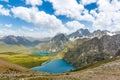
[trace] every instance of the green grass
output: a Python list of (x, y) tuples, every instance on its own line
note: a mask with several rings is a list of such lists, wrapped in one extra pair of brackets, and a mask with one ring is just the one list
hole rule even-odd
[(52, 56), (42, 56), (34, 55), (26, 53), (15, 53), (11, 52), (7, 52), (5, 53), (0, 53), (0, 57), (5, 59), (6, 60), (19, 65), (23, 66), (27, 68), (31, 68), (36, 66), (40, 66), (42, 63), (50, 60), (56, 57)]

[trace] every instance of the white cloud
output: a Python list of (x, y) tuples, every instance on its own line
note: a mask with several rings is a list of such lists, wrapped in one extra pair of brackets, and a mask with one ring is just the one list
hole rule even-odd
[(2, 28), (0, 30), (0, 36), (4, 36), (11, 35), (20, 35), (19, 32), (19, 30), (13, 30), (9, 28), (10, 29)]
[(12, 24), (5, 24), (5, 27), (10, 28), (12, 27)]
[(46, 33), (47, 31), (50, 35), (53, 34), (51, 35), (58, 33), (66, 33), (70, 31), (62, 24), (61, 20), (57, 19), (54, 15), (50, 15), (44, 12), (45, 11), (40, 11), (35, 7), (30, 8), (22, 7), (13, 7), (11, 11), (13, 12), (14, 16), (15, 17), (19, 18), (27, 22), (32, 23), (36, 26), (40, 27), (42, 29), (46, 30)]
[(0, 5), (0, 15), (10, 16), (10, 10), (4, 8), (3, 5)]
[(0, 0), (0, 1), (9, 2), (9, 0)]
[(103, 0), (105, 1), (99, 0), (97, 3), (99, 4), (98, 11), (99, 9), (99, 13), (94, 12), (96, 11), (91, 11), (91, 15), (92, 13), (96, 18), (94, 22), (93, 20), (93, 28), (94, 30), (98, 29), (114, 31), (118, 31), (119, 30), (120, 32), (120, 1), (116, 0), (112, 0), (111, 4), (109, 0)]
[(71, 31), (72, 32), (73, 32), (81, 28), (85, 28), (85, 25), (84, 25), (77, 21), (69, 21), (71, 22), (67, 22), (66, 25)]
[[(93, 21), (94, 19), (89, 13), (88, 15), (88, 11), (84, 9), (84, 5), (77, 3), (77, 1), (75, 0), (45, 0), (51, 2), (55, 11), (55, 15), (64, 15), (70, 18), (78, 20), (82, 20)], [(84, 13), (84, 15), (81, 15), (81, 13)]]
[(99, 5), (99, 9), (98, 7), (99, 11), (108, 12), (118, 11), (120, 8), (120, 1), (116, 0), (112, 0), (111, 4), (110, 1), (111, 0), (106, 0), (102, 1), (104, 0), (100, 0), (96, 3)]
[[(120, 28), (118, 28), (120, 19), (120, 1), (118, 0), (112, 0), (110, 3), (110, 0), (81, 0), (80, 4), (76, 2), (78, 1), (74, 0), (61, 0), (63, 1), (59, 0), (45, 0), (51, 2), (55, 11), (55, 15), (64, 15), (75, 20), (82, 20), (89, 21), (93, 23), (92, 28), (93, 30), (100, 29), (113, 30), (117, 30), (119, 29), (120, 31)], [(85, 5), (89, 4), (94, 3), (95, 1), (98, 6), (99, 7), (95, 9), (90, 11), (90, 14), (87, 9), (84, 8), (84, 4)], [(100, 13), (95, 12), (97, 11)], [(83, 14), (85, 15), (82, 15)]]
[[(69, 17), (69, 16), (73, 16), (74, 17), (75, 15), (77, 16), (77, 15), (79, 15), (80, 13), (83, 9), (84, 8), (82, 5), (80, 5), (76, 2), (76, 0), (62, 0), (62, 1), (61, 0), (49, 0), (53, 4), (53, 6), (56, 11), (55, 12), (56, 15), (67, 15)], [(74, 14), (73, 13), (74, 13)], [(73, 15), (72, 15), (73, 14)]]
[[(36, 36), (45, 35), (45, 36), (50, 36), (51, 34), (52, 36), (55, 35), (56, 33), (70, 33), (71, 31), (74, 31), (80, 28), (85, 28), (85, 26), (79, 22), (81, 20), (89, 21), (93, 23), (92, 28), (93, 30), (96, 30), (96, 29), (102, 29), (103, 30), (103, 29), (106, 29), (107, 30), (117, 31), (120, 30), (120, 1), (117, 0), (112, 0), (112, 2), (110, 3), (110, 0), (90, 0), (88, 1), (88, 0), (81, 0), (81, 3), (79, 4), (79, 3), (78, 4), (76, 0), (45, 0), (51, 2), (53, 6), (53, 9), (55, 10), (55, 15), (51, 15), (46, 13), (46, 12), (43, 11), (39, 11), (38, 8), (36, 6), (42, 5), (42, 0), (26, 0), (26, 4), (32, 5), (33, 7), (27, 8), (27, 7), (22, 7), (22, 6), (19, 6), (19, 7), (14, 7), (11, 9), (11, 11), (13, 13), (14, 17), (19, 18), (27, 22), (32, 23), (39, 28), (38, 30), (40, 31), (37, 31), (35, 29), (30, 29), (30, 28), (23, 26), (22, 29), (25, 31), (26, 30), (27, 32), (26, 33), (21, 30), (17, 31), (19, 32), (19, 34), (29, 35), (29, 36), (32, 35), (32, 36), (35, 36), (36, 35)], [(74, 21), (72, 21), (65, 23), (65, 25), (63, 25), (62, 21), (56, 18), (56, 16), (55, 15), (64, 15), (66, 16), (73, 19)], [(98, 8), (90, 11), (90, 13), (88, 12), (88, 10), (84, 8), (84, 5), (90, 4), (90, 3), (96, 2), (98, 4)], [(11, 15), (9, 14), (9, 10), (6, 9), (2, 5), (0, 5), (0, 13), (1, 15)], [(18, 34), (18, 33), (15, 32), (15, 31), (12, 31), (10, 30), (8, 31), (10, 33), (11, 32), (11, 34), (15, 34), (15, 33)], [(73, 29), (69, 31), (69, 29)], [(99, 12), (97, 13), (96, 10)], [(83, 16), (82, 14), (84, 14)], [(65, 26), (67, 26), (67, 28)], [(32, 33), (30, 33), (31, 31)]]
[(34, 6), (39, 5), (37, 6), (42, 5), (42, 0), (26, 0), (26, 4), (28, 4)]
[(110, 27), (111, 23), (111, 16), (110, 18), (111, 14), (109, 13), (100, 12), (97, 16), (97, 18), (93, 23), (93, 27), (96, 29), (103, 29), (101, 30), (105, 29), (108, 29)]
[(26, 26), (22, 26), (22, 29), (26, 31), (32, 32), (36, 30), (32, 29), (34, 28), (30, 28)]
[(98, 0), (81, 0), (81, 3), (84, 5), (90, 4), (96, 2)]

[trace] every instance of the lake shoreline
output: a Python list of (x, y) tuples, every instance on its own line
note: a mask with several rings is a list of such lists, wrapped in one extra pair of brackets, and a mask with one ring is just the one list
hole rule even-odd
[[(72, 70), (75, 70), (76, 68), (77, 67), (73, 66), (65, 61), (64, 59), (55, 59), (48, 61), (44, 63), (40, 66), (34, 67), (30, 69), (41, 72), (45, 72), (53, 74), (59, 74), (68, 72)], [(55, 71), (55, 69), (56, 69), (56, 70)]]

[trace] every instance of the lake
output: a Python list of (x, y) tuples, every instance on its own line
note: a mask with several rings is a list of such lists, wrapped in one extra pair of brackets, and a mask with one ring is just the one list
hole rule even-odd
[(32, 52), (32, 54), (43, 56), (47, 56), (51, 54), (47, 52)]
[(74, 70), (77, 68), (73, 66), (66, 62), (65, 60), (61, 59), (55, 59), (53, 60), (49, 61), (51, 62), (45, 63), (41, 66), (39, 66), (31, 68), (33, 70), (39, 71), (42, 72), (46, 72), (56, 74), (58, 74), (70, 71), (70, 70)]

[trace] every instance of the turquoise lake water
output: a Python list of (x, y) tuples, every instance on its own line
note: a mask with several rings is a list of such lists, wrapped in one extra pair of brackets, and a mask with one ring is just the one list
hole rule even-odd
[(47, 52), (32, 52), (32, 54), (43, 56), (47, 56), (51, 54)]
[(39, 66), (31, 68), (33, 70), (40, 71), (41, 72), (45, 72), (57, 74), (67, 72), (71, 70), (75, 70), (77, 68), (73, 66), (66, 62), (65, 60), (61, 59), (55, 59), (53, 60), (49, 61), (51, 62), (46, 63), (41, 66)]

